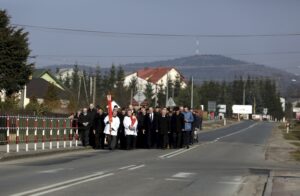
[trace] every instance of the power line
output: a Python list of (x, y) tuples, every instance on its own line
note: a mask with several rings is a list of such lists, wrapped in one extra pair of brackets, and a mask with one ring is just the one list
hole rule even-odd
[(146, 37), (177, 37), (198, 38), (236, 38), (267, 37), (296, 37), (300, 36), (300, 33), (297, 32), (293, 33), (280, 33), (258, 34), (174, 34), (152, 33), (148, 33), (126, 32), (107, 31), (91, 30), (84, 29), (68, 28), (54, 27), (46, 26), (39, 26), (35, 25), (19, 24), (12, 24), (15, 26), (37, 29), (45, 30), (66, 31), (70, 32), (89, 33), (96, 34), (106, 36), (125, 36)]

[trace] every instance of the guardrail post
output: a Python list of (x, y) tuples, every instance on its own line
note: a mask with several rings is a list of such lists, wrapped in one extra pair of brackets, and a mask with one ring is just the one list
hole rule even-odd
[(36, 117), (35, 119), (34, 128), (35, 126), (34, 131), (34, 151), (38, 150), (37, 149), (37, 144), (38, 140), (37, 131), (38, 121)]
[(64, 125), (63, 123), (64, 129), (63, 135), (64, 133), (63, 137), (64, 141), (63, 143), (63, 147), (66, 148), (66, 120), (64, 120)]
[(26, 142), (25, 147), (25, 151), (28, 152), (29, 150), (28, 146), (29, 140), (29, 120), (27, 116), (26, 123), (26, 131), (25, 135), (26, 133), (25, 138), (25, 144)]
[(79, 137), (78, 132), (78, 119), (76, 122), (76, 128), (75, 141), (75, 147), (79, 146), (78, 145), (78, 141)]
[(42, 137), (42, 150), (45, 150), (45, 135), (46, 121), (47, 120), (43, 119), (43, 124)]
[(60, 131), (59, 128), (59, 118), (57, 121), (57, 138), (56, 136), (57, 144), (57, 149), (59, 149), (59, 143), (60, 145), (59, 140)]
[(7, 119), (7, 128), (6, 137), (7, 147), (7, 151), (5, 152), (9, 153), (10, 151), (10, 145), (9, 147), (10, 139), (10, 120), (8, 116)]
[(73, 126), (73, 121), (74, 120), (70, 119), (70, 126), (69, 139), (69, 146), (72, 147), (72, 146), (73, 136), (72, 138), (73, 134), (73, 128), (72, 124)]
[(16, 152), (19, 152), (19, 132), (20, 128), (19, 121), (19, 115), (16, 120)]
[(53, 119), (51, 119), (50, 122), (50, 130), (49, 143), (49, 149), (52, 149), (52, 142), (53, 128)]

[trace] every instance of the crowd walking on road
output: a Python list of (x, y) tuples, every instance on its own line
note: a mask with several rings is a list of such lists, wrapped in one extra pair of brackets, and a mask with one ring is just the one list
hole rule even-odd
[(78, 127), (80, 138), (83, 146), (91, 146), (95, 149), (103, 149), (107, 148), (111, 150), (118, 149), (124, 149), (128, 150), (132, 149), (141, 148), (147, 149), (188, 148), (198, 139), (198, 131), (202, 129), (202, 116), (200, 112), (192, 110), (187, 106), (183, 107), (168, 108), (152, 107), (141, 107), (135, 110), (131, 104), (126, 108), (120, 108), (116, 106), (112, 108), (111, 115), (102, 108), (90, 104), (89, 108), (84, 108), (78, 111), (70, 117), (74, 123), (73, 127)]

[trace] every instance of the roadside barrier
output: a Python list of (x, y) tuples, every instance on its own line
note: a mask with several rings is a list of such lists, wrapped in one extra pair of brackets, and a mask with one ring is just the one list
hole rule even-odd
[[(9, 153), (13, 151), (18, 152), (23, 151), (27, 152), (32, 150), (36, 151), (39, 149), (43, 150), (48, 149), (52, 149), (56, 147), (56, 149), (69, 147), (70, 148), (78, 146), (78, 141), (79, 137), (78, 132), (78, 124), (77, 120), (66, 118), (45, 117), (23, 116), (16, 116), (0, 115), (0, 145), (6, 145), (6, 153)], [(57, 143), (53, 144), (54, 140)]]

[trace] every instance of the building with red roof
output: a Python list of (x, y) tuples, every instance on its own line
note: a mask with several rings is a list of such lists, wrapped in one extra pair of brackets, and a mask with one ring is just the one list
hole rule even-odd
[(137, 71), (130, 74), (125, 77), (124, 85), (128, 87), (131, 83), (133, 79), (137, 81), (137, 86), (138, 90), (143, 91), (144, 91), (147, 84), (148, 83), (152, 84), (152, 86), (154, 90), (154, 94), (158, 93), (159, 88), (165, 88), (167, 85), (168, 81), (173, 81), (171, 82), (175, 83), (176, 79), (180, 79), (182, 88), (185, 88), (187, 85), (182, 74), (176, 69), (171, 67), (157, 67), (153, 68), (146, 68), (138, 70)]

